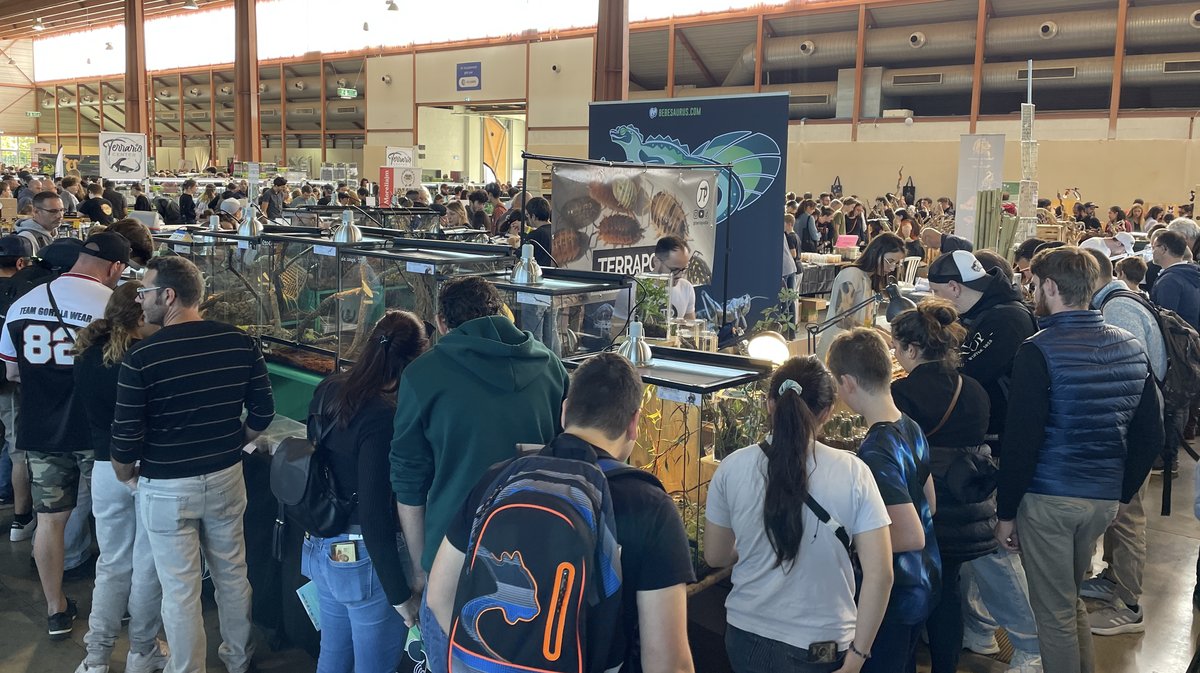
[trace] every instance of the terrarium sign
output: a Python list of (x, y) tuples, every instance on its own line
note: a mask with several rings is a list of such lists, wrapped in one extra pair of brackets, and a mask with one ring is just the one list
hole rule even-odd
[(655, 244), (660, 237), (671, 235), (685, 239), (694, 254), (687, 278), (696, 286), (710, 284), (715, 251), (717, 171), (704, 169), (654, 168), (557, 164), (552, 167), (553, 205), (553, 255), (561, 267), (633, 275), (650, 272)]

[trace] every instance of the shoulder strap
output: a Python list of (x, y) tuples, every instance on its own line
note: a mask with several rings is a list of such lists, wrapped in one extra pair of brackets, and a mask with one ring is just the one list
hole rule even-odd
[[(829, 528), (843, 546), (847, 554), (853, 559), (854, 554), (850, 535), (843, 525), (833, 519), (827, 510), (810, 493), (806, 494), (805, 504), (822, 524)], [(759, 446), (764, 452), (768, 450), (770, 446), (765, 440), (759, 442)]]
[(63, 320), (62, 315), (59, 309), (53, 292), (51, 288), (52, 282), (45, 283), (49, 302), (53, 313), (59, 324), (62, 328), (69, 342), (75, 343), (75, 338), (70, 329)]
[(328, 393), (329, 386), (325, 386), (321, 393), (316, 412), (311, 415), (313, 419), (311, 429), (316, 431), (316, 435), (315, 440), (311, 431), (308, 438), (315, 448), (319, 450), (323, 442), (327, 439), (335, 424), (334, 422), (328, 422), (325, 416)]
[(1101, 311), (1111, 300), (1122, 297), (1131, 299), (1135, 301), (1144, 308), (1150, 312), (1153, 316), (1157, 316), (1158, 310), (1151, 302), (1141, 295), (1126, 289), (1119, 289), (1111, 292), (1105, 297), (1100, 307)]
[(935, 434), (943, 427), (950, 417), (956, 406), (959, 400), (963, 385), (963, 380), (961, 374), (957, 378), (956, 388), (951, 401), (945, 413), (939, 422), (930, 432), (926, 434), (926, 438)]

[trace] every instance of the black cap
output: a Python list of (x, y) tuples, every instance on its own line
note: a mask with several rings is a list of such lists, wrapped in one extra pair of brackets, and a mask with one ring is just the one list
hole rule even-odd
[(39, 265), (49, 270), (63, 272), (73, 267), (84, 244), (76, 238), (61, 238), (54, 241), (40, 250), (37, 256), (40, 260)]
[(79, 252), (111, 262), (119, 262), (128, 266), (130, 263), (131, 245), (125, 237), (115, 232), (105, 231), (88, 237)]
[(279, 177), (274, 178), (273, 183), (274, 186), (284, 186), (288, 183), (287, 179), (281, 176), (277, 176)]
[(8, 235), (0, 236), (0, 257), (14, 257), (25, 258), (32, 257), (33, 251), (31, 243), (25, 237), (10, 234)]
[(984, 269), (978, 260), (972, 253), (962, 250), (956, 250), (941, 255), (933, 261), (928, 270), (928, 282), (942, 284), (954, 281), (974, 290), (983, 291), (990, 285), (993, 279)]

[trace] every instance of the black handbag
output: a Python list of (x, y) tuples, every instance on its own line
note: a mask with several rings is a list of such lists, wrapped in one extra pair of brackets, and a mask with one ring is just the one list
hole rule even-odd
[(917, 196), (917, 191), (913, 180), (910, 176), (902, 189), (902, 195), (906, 205), (913, 206), (916, 204)]
[(840, 176), (835, 176), (834, 180), (830, 188), (830, 192), (834, 198), (840, 199), (843, 194), (843, 189), (842, 184), (840, 180)]
[(279, 502), (273, 537), (273, 549), (276, 559), (282, 558), (284, 528), (289, 519), (304, 529), (308, 534), (318, 537), (331, 537), (345, 532), (350, 515), (357, 503), (357, 493), (345, 498), (340, 496), (326, 451), (321, 449), (321, 445), (328, 437), (333, 425), (324, 418), (324, 395), (317, 408), (318, 412), (310, 417), (308, 437), (288, 437), (282, 441), (272, 457), (270, 471), (270, 489)]

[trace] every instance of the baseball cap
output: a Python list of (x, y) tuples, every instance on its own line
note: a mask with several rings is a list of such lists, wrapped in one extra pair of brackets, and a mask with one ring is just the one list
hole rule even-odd
[(84, 244), (76, 238), (61, 238), (40, 249), (37, 256), (40, 261), (39, 266), (54, 271), (65, 271), (73, 267)]
[(985, 290), (992, 281), (992, 277), (986, 272), (980, 263), (971, 252), (956, 250), (939, 256), (930, 266), (928, 274), (929, 283), (946, 283), (954, 281), (974, 290), (981, 291)]
[(1093, 208), (1097, 207), (1097, 203), (1089, 201), (1083, 204), (1084, 209), (1085, 208)]
[(1115, 254), (1106, 243), (1107, 239), (1100, 237), (1094, 237), (1087, 239), (1081, 243), (1079, 247), (1086, 250), (1091, 249), (1101, 252), (1108, 256), (1110, 260), (1115, 261), (1122, 259), (1134, 253), (1134, 240), (1131, 234), (1124, 232), (1120, 232), (1111, 239), (1121, 244), (1123, 251)]
[(79, 252), (111, 262), (117, 262), (130, 265), (131, 243), (123, 236), (115, 232), (105, 231), (88, 237)]
[(32, 257), (33, 252), (31, 243), (25, 238), (17, 235), (8, 235), (0, 236), (0, 257), (18, 257), (25, 258)]

